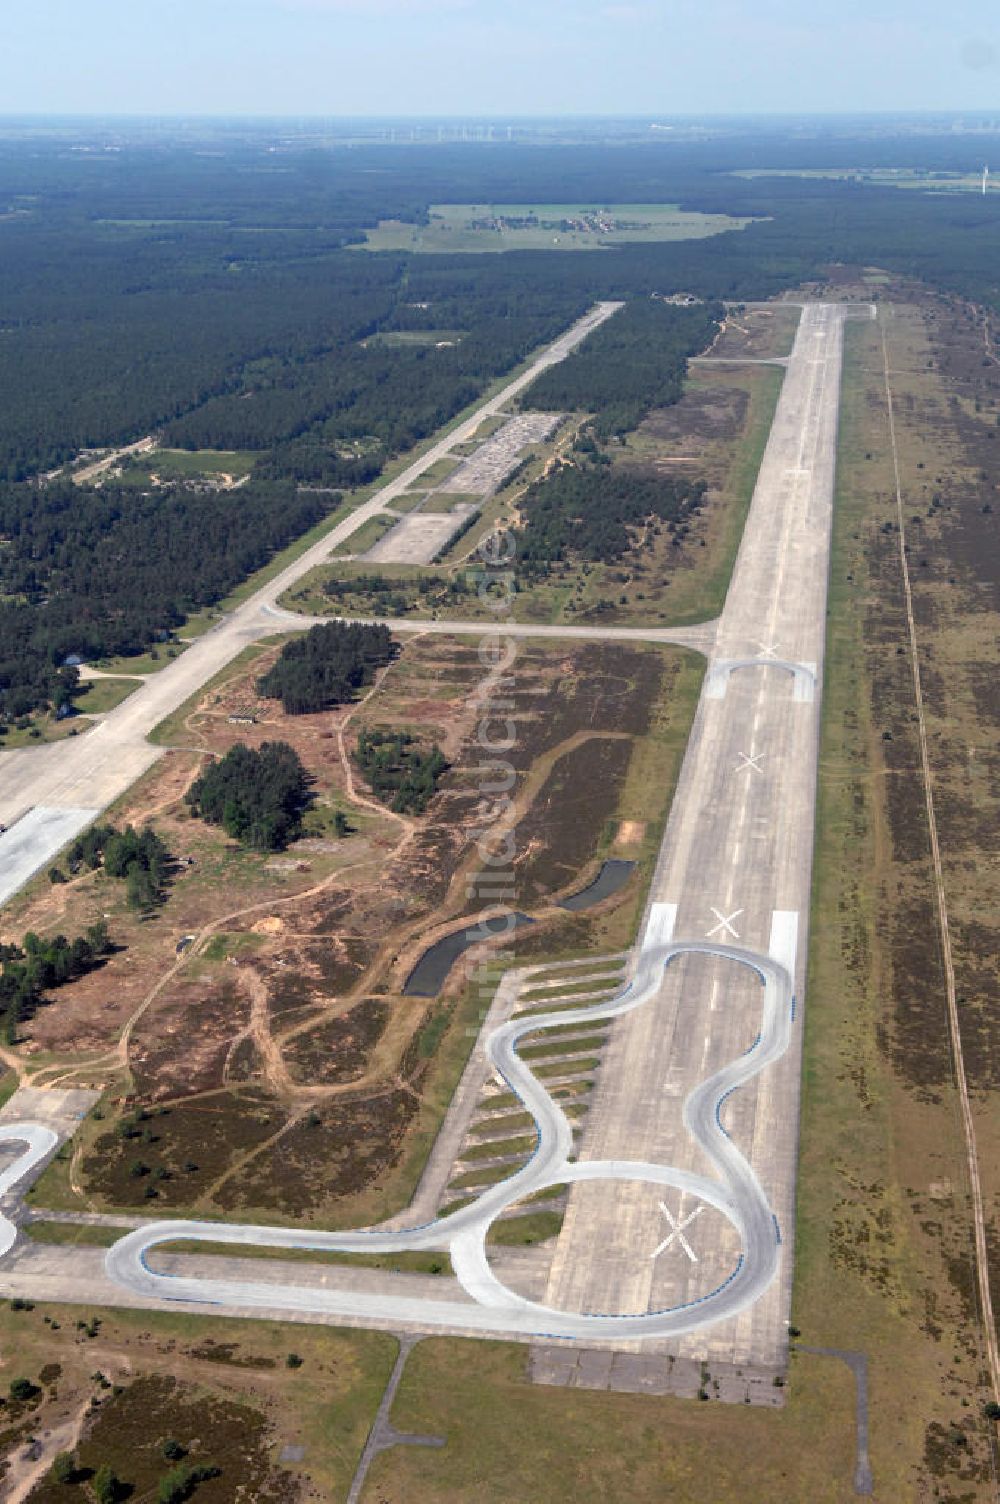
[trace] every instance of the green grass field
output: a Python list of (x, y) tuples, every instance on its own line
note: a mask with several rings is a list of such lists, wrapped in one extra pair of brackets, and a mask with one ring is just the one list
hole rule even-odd
[(391, 515), (382, 513), (370, 518), (332, 550), (333, 556), (357, 556), (363, 554), (372, 547), (389, 531), (396, 525), (397, 519)]
[(163, 476), (187, 477), (201, 475), (210, 476), (228, 474), (237, 478), (250, 473), (257, 457), (250, 451), (222, 451), (209, 449), (194, 451), (171, 449), (158, 449), (151, 460), (152, 467)]
[(408, 489), (415, 490), (432, 488), (449, 478), (458, 468), (459, 460), (451, 455), (446, 455), (436, 460), (419, 475)]
[(850, 180), (881, 186), (891, 186), (935, 192), (982, 192), (982, 177), (980, 172), (964, 173), (907, 167), (893, 168), (853, 167), (798, 169), (747, 169), (734, 172), (734, 176), (750, 179), (764, 177), (790, 177), (821, 180)]
[(87, 722), (72, 719), (58, 720), (53, 713), (44, 713), (29, 718), (27, 724), (22, 727), (13, 724), (5, 727), (0, 743), (0, 750), (12, 750), (23, 747), (59, 740), (71, 734), (78, 734), (87, 728)]
[(203, 481), (227, 485), (240, 481), (250, 474), (257, 456), (249, 451), (224, 451), (208, 449), (193, 451), (164, 448), (134, 456), (122, 467), (120, 484), (141, 488), (151, 485), (154, 476), (163, 484), (178, 481)]
[(132, 657), (122, 656), (97, 660), (93, 666), (110, 675), (125, 677), (143, 676), (157, 672), (184, 651), (184, 644), (175, 642), (156, 645), (146, 653)]
[(96, 679), (89, 681), (85, 690), (77, 699), (77, 707), (80, 712), (90, 715), (103, 714), (114, 708), (138, 688), (141, 680), (126, 677)]
[(527, 1351), (519, 1345), (431, 1338), (421, 1342), (408, 1361), (391, 1417), (397, 1428), (447, 1437), (444, 1449), (395, 1448), (377, 1457), (362, 1496), (363, 1504), (402, 1499), (408, 1503), (511, 1504), (544, 1500), (546, 1504), (600, 1504), (610, 1500), (641, 1504), (670, 1500), (685, 1504), (711, 1498), (719, 1503), (810, 1499), (815, 1504), (847, 1504), (852, 1497), (852, 1379), (844, 1364), (803, 1356), (795, 1359), (788, 1405), (778, 1410), (535, 1385), (527, 1378)]
[(365, 347), (376, 346), (391, 348), (401, 348), (417, 346), (435, 346), (442, 343), (452, 345), (459, 343), (464, 336), (464, 331), (458, 330), (391, 330), (372, 335), (363, 341)]
[[(624, 204), (605, 206), (578, 204), (453, 204), (431, 205), (429, 225), (422, 226), (396, 221), (384, 221), (368, 233), (363, 249), (375, 251), (410, 251), (424, 253), (493, 252), (512, 250), (591, 250), (632, 242), (659, 242), (701, 238), (745, 227), (751, 220), (724, 215), (682, 211), (676, 204)], [(538, 222), (536, 226), (489, 228), (484, 221), (526, 219), (533, 216)], [(611, 227), (598, 229), (595, 216), (599, 213)], [(563, 228), (564, 221), (584, 221), (579, 227)]]

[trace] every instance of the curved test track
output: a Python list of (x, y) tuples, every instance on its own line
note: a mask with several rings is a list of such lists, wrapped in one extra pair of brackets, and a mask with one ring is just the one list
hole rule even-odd
[[(56, 1131), (44, 1124), (33, 1122), (5, 1122), (0, 1127), (0, 1144), (24, 1143), (26, 1150), (0, 1172), (0, 1199), (22, 1182), (57, 1146), (59, 1141)], [(0, 1257), (6, 1254), (13, 1245), (17, 1235), (17, 1227), (0, 1211)]]
[[(112, 1280), (143, 1297), (248, 1308), (293, 1309), (484, 1331), (497, 1330), (575, 1338), (600, 1336), (659, 1337), (678, 1335), (738, 1313), (764, 1293), (778, 1267), (778, 1242), (771, 1208), (749, 1163), (727, 1135), (719, 1116), (725, 1099), (783, 1053), (789, 1040), (793, 983), (786, 969), (774, 960), (735, 947), (680, 941), (643, 951), (635, 979), (616, 997), (599, 1005), (520, 1018), (502, 1025), (487, 1039), (487, 1056), (533, 1117), (539, 1134), (535, 1154), (523, 1169), (457, 1212), (416, 1229), (322, 1233), (285, 1228), (177, 1220), (154, 1223), (126, 1235), (108, 1250), (105, 1267)], [(642, 1006), (656, 996), (664, 968), (679, 956), (693, 951), (752, 968), (764, 983), (760, 1037), (749, 1052), (710, 1076), (690, 1093), (684, 1105), (684, 1124), (717, 1171), (718, 1181), (667, 1166), (637, 1161), (571, 1163), (573, 1137), (567, 1117), (516, 1050), (521, 1037), (549, 1028), (614, 1018)], [(644, 1181), (688, 1191), (715, 1208), (737, 1228), (744, 1251), (731, 1275), (717, 1290), (684, 1307), (627, 1316), (564, 1312), (527, 1300), (502, 1285), (489, 1266), (485, 1243), (491, 1224), (511, 1204), (547, 1187), (582, 1179)], [(237, 1280), (177, 1277), (152, 1271), (146, 1257), (155, 1246), (183, 1240), (317, 1251), (380, 1253), (427, 1249), (449, 1250), (457, 1277), (477, 1305)], [(3, 1129), (0, 1138), (15, 1137), (15, 1131)]]

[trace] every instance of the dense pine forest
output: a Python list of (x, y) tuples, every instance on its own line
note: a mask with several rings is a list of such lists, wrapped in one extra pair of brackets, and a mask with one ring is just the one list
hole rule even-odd
[[(0, 141), (0, 342), (0, 725), (72, 699), (76, 676), (66, 657), (137, 653), (170, 636), (189, 611), (212, 602), (337, 505), (336, 489), (369, 483), (391, 457), (422, 439), (602, 296), (631, 302), (585, 350), (539, 382), (531, 401), (598, 409), (602, 435), (630, 425), (650, 403), (673, 400), (686, 353), (707, 342), (714, 300), (762, 298), (827, 274), (831, 264), (877, 265), (1000, 309), (1000, 197), (915, 192), (838, 180), (736, 176), (745, 168), (843, 166), (843, 159), (968, 171), (969, 142), (960, 135), (846, 140), (746, 132), (630, 146), (488, 144), (320, 148), (288, 133), (277, 148), (266, 128), (217, 130), (205, 151), (196, 135), (93, 127), (81, 142), (70, 127), (9, 132)], [(662, 203), (753, 218), (749, 227), (703, 240), (636, 244), (584, 253), (561, 251), (421, 256), (359, 249), (366, 228), (385, 218), (426, 223), (430, 204), (443, 203)], [(256, 459), (251, 482), (237, 491), (193, 494), (187, 487), (89, 489), (43, 478), (87, 447), (115, 445), (151, 432), (180, 447), (244, 448)], [(663, 308), (661, 349), (634, 338), (650, 307)], [(669, 310), (653, 299), (681, 290), (707, 300), (704, 308)], [(556, 524), (538, 514), (537, 547), (559, 547)], [(976, 163), (995, 151), (1000, 138), (984, 136), (975, 143)]]
[(522, 400), (524, 406), (545, 410), (585, 410), (595, 413), (593, 428), (600, 438), (633, 430), (653, 407), (670, 406), (682, 396), (687, 356), (702, 352), (711, 342), (723, 313), (722, 305), (679, 307), (645, 298), (631, 303), (589, 337), (583, 346), (559, 364), (549, 367), (531, 386)]
[(377, 669), (390, 662), (396, 651), (396, 645), (387, 627), (336, 621), (315, 626), (306, 634), (285, 644), (275, 664), (256, 684), (262, 695), (281, 699), (284, 712), (291, 714), (312, 713), (337, 706), (353, 699), (357, 689), (371, 682)]
[(214, 603), (286, 544), (323, 518), (339, 498), (300, 490), (288, 481), (195, 494), (181, 487), (144, 493), (107, 484), (99, 490), (59, 481), (39, 488), (28, 484), (0, 486), (0, 725), (43, 705), (70, 700), (78, 682), (77, 670), (63, 660), (141, 653), (153, 642), (167, 640), (190, 610)]
[(630, 546), (638, 528), (646, 524), (678, 524), (701, 506), (706, 490), (704, 481), (664, 476), (637, 466), (611, 465), (607, 456), (595, 448), (592, 454), (584, 454), (558, 468), (529, 487), (521, 509), (524, 521), (517, 530), (517, 569), (526, 579), (544, 575), (551, 564), (571, 556), (582, 560), (609, 562), (620, 558)]
[(301, 820), (310, 800), (310, 781), (295, 750), (285, 742), (264, 742), (258, 750), (238, 742), (221, 759), (212, 763), (183, 796), (193, 813), (211, 824), (221, 826), (230, 837), (258, 851), (280, 851), (300, 832)]

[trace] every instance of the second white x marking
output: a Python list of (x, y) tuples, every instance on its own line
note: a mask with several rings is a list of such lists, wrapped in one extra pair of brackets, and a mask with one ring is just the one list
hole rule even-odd
[(688, 1227), (704, 1209), (704, 1205), (700, 1204), (682, 1221), (677, 1220), (665, 1203), (659, 1202), (660, 1207), (672, 1230), (654, 1251), (650, 1258), (654, 1260), (670, 1247), (676, 1239), (684, 1252), (692, 1262), (698, 1262), (697, 1256), (684, 1236), (684, 1229)]
[(728, 916), (724, 916), (714, 905), (710, 910), (719, 922), (706, 933), (706, 938), (711, 938), (718, 933), (723, 930), (736, 939), (740, 938), (734, 926), (733, 921), (743, 913), (742, 909), (734, 911)]

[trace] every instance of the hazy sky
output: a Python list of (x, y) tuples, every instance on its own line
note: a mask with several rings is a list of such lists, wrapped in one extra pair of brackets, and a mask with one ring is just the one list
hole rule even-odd
[(478, 115), (717, 113), (721, 112), (1000, 108), (1000, 6), (993, 0), (664, 0), (8, 0), (0, 48), (0, 112)]

